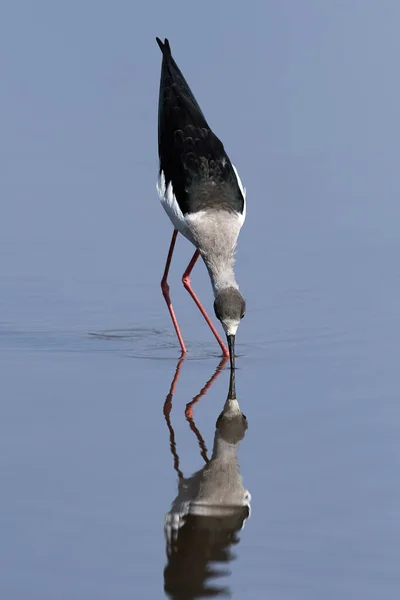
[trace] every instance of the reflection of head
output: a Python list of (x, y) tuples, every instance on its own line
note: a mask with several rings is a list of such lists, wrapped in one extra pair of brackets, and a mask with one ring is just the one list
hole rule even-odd
[(248, 425), (246, 417), (241, 411), (238, 403), (236, 399), (228, 399), (226, 402), (223, 410), (219, 416), (216, 423), (216, 436), (218, 435), (227, 442), (233, 444), (237, 444), (244, 438)]

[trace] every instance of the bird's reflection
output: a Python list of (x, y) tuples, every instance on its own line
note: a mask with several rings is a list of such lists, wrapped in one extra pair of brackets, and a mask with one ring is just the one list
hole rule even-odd
[(246, 418), (241, 411), (235, 393), (235, 372), (231, 371), (228, 397), (217, 420), (212, 455), (208, 460), (206, 446), (193, 418), (193, 405), (202, 398), (220, 373), (227, 359), (223, 359), (212, 376), (198, 395), (186, 407), (185, 414), (190, 427), (196, 435), (205, 466), (190, 477), (185, 477), (181, 471), (179, 455), (177, 451), (174, 432), (171, 422), (172, 399), (183, 363), (182, 358), (178, 364), (172, 384), (164, 405), (164, 414), (170, 434), (170, 444), (178, 479), (178, 493), (165, 519), (165, 527), (167, 562), (164, 572), (164, 589), (170, 599), (179, 600), (230, 595), (229, 588), (218, 584), (216, 578), (229, 574), (228, 565), (235, 557), (231, 547), (239, 542), (238, 535), (250, 513), (250, 494), (243, 486), (237, 456), (239, 445), (248, 427)]

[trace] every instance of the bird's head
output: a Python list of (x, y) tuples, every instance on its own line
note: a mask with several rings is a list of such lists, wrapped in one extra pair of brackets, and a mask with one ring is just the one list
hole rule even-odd
[(231, 367), (234, 368), (235, 357), (234, 352), (236, 332), (241, 319), (245, 316), (246, 304), (244, 299), (239, 290), (233, 287), (229, 287), (221, 290), (215, 295), (214, 308), (217, 319), (219, 319), (224, 329), (227, 339), (229, 348)]

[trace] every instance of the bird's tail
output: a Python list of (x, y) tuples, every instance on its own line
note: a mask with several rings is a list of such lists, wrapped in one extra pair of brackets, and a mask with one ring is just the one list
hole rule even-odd
[(158, 44), (163, 55), (167, 58), (171, 57), (171, 50), (170, 46), (169, 41), (166, 37), (163, 43), (160, 38), (156, 37), (156, 40)]
[[(204, 116), (189, 86), (172, 55), (170, 44), (166, 37), (163, 43), (160, 38), (156, 37), (157, 42), (163, 55), (161, 72), (160, 93), (159, 118), (164, 110), (169, 108), (164, 105), (175, 101), (173, 97), (180, 97), (180, 106), (184, 105), (187, 113), (191, 115), (191, 120), (196, 122), (203, 127), (209, 128)], [(168, 95), (168, 100), (164, 99), (164, 89), (166, 85), (170, 90), (173, 85), (173, 93)]]

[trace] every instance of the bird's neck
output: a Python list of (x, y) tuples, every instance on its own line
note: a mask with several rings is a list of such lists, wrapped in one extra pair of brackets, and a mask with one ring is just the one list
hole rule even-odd
[(215, 297), (221, 290), (232, 287), (238, 290), (238, 285), (236, 281), (233, 268), (234, 260), (233, 255), (225, 257), (222, 260), (219, 256), (217, 261), (214, 256), (210, 261), (209, 257), (203, 255), (203, 258), (208, 270), (210, 277), (214, 294)]

